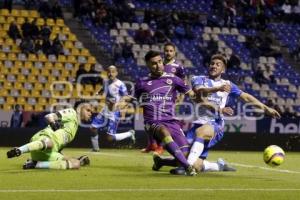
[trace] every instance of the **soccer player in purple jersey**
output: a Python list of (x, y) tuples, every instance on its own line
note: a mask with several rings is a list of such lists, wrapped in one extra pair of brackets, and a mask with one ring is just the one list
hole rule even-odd
[(185, 80), (186, 76), (184, 67), (176, 61), (176, 48), (174, 44), (172, 43), (166, 43), (164, 46), (164, 61), (165, 69), (164, 71), (168, 73), (171, 73), (177, 76), (183, 80)]
[[(223, 138), (224, 122), (223, 114), (232, 115), (234, 111), (229, 107), (225, 107), (228, 97), (238, 98), (246, 103), (250, 103), (256, 107), (264, 111), (265, 114), (278, 119), (281, 115), (275, 110), (265, 105), (251, 95), (240, 90), (236, 85), (229, 81), (221, 78), (222, 74), (225, 73), (226, 65), (227, 64), (226, 59), (221, 55), (217, 54), (212, 56), (209, 68), (209, 72), (208, 76), (196, 76), (192, 78), (192, 86), (195, 93), (207, 97), (208, 101), (211, 105), (215, 105), (215, 110), (219, 112), (209, 112), (205, 106), (201, 107), (198, 113), (197, 119), (193, 122), (193, 126), (187, 133), (187, 139), (193, 143), (187, 160), (189, 164), (194, 166), (199, 171), (234, 171), (235, 169), (229, 166), (221, 159), (216, 162), (210, 162), (206, 160), (209, 150)], [(159, 170), (160, 167), (166, 164), (162, 158), (156, 156), (154, 159), (154, 166), (155, 170)], [(174, 174), (184, 174), (186, 171), (178, 169), (171, 170), (170, 172)]]
[(140, 102), (143, 110), (145, 129), (147, 133), (152, 135), (155, 139), (164, 143), (166, 150), (172, 155), (173, 155), (180, 165), (184, 167), (186, 174), (191, 175), (196, 175), (195, 170), (192, 166), (188, 164), (185, 155), (189, 150), (189, 146), (183, 132), (174, 116), (176, 96), (177, 92), (183, 93), (188, 95), (192, 98), (194, 98), (194, 92), (185, 84), (186, 83), (175, 75), (164, 72), (164, 65), (160, 53), (155, 51), (149, 51), (145, 56), (146, 64), (150, 71), (150, 76), (139, 79), (135, 86), (135, 96)]
[[(164, 45), (164, 71), (168, 73), (173, 74), (185, 81), (186, 76), (185, 74), (184, 67), (181, 65), (175, 60), (176, 56), (176, 48), (174, 44), (169, 42)], [(148, 144), (146, 148), (142, 149), (143, 154), (144, 153), (147, 153), (151, 151), (153, 151), (159, 154), (162, 154), (163, 152), (163, 147), (158, 143), (156, 141), (151, 135), (148, 135)], [(184, 94), (182, 94), (178, 96), (177, 101), (181, 102), (184, 98)]]

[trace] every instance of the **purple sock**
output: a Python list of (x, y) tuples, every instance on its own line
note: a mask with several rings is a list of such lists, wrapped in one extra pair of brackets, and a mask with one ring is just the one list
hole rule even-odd
[(173, 141), (171, 142), (166, 144), (165, 146), (169, 153), (175, 157), (180, 163), (183, 167), (187, 168), (189, 165), (186, 158), (183, 153), (179, 148), (177, 144)]
[(160, 163), (164, 166), (170, 166), (177, 167), (178, 165), (178, 163), (176, 159), (172, 158), (162, 158)]

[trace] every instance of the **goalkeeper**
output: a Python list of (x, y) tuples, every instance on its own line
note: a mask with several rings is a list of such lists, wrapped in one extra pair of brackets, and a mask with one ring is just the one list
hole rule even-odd
[(38, 132), (32, 137), (30, 142), (18, 148), (14, 148), (7, 152), (7, 157), (11, 158), (19, 156), (24, 153), (31, 152), (31, 160), (27, 160), (23, 166), (23, 169), (31, 169), (35, 168), (42, 169), (77, 169), (84, 165), (89, 164), (89, 158), (86, 156), (82, 156), (77, 159), (73, 158), (69, 158), (62, 154), (61, 155), (61, 150), (69, 143), (73, 140), (76, 134), (80, 121), (89, 121), (91, 117), (92, 113), (92, 108), (91, 104), (83, 101), (79, 102), (76, 102), (74, 108), (70, 108), (61, 110), (55, 113), (51, 113), (45, 116), (46, 120), (49, 125), (44, 129)]

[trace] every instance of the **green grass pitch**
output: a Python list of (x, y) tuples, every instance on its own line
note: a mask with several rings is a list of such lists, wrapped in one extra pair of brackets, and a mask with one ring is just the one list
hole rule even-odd
[(86, 149), (70, 149), (66, 148), (63, 152), (67, 155), (76, 156), (87, 154), (91, 160), (91, 165), (77, 170), (60, 171), (56, 170), (22, 170), (21, 166), (28, 157), (28, 155), (23, 155), (20, 157), (8, 160), (6, 157), (6, 152), (9, 148), (0, 148), (0, 199), (7, 200), (30, 200), (35, 199), (68, 200), (81, 199), (88, 200), (95, 199), (108, 200), (125, 199), (132, 200), (136, 199), (147, 200), (153, 200), (157, 199), (164, 200), (193, 200), (213, 199), (232, 200), (236, 199), (249, 200), (277, 200), (281, 199), (288, 200), (300, 199), (300, 157), (299, 153), (287, 153), (285, 161), (281, 166), (274, 168), (269, 167), (264, 164), (262, 160), (262, 152), (238, 152), (210, 151), (209, 160), (215, 160), (220, 156), (236, 166), (238, 172), (217, 172), (203, 173), (199, 174), (195, 177), (177, 176), (170, 175), (168, 172), (171, 168), (165, 167), (159, 172), (155, 172), (151, 170), (152, 162), (152, 154), (141, 154), (138, 150), (110, 149), (103, 149), (98, 153), (93, 153)]

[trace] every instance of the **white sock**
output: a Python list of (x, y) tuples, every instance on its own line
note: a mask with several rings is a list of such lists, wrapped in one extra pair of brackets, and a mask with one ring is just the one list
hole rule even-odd
[(114, 137), (116, 141), (124, 140), (125, 139), (131, 137), (132, 133), (133, 132), (128, 131), (126, 132), (114, 134)]
[(205, 160), (203, 162), (203, 167), (202, 171), (205, 172), (220, 171), (220, 167), (218, 163), (214, 162), (210, 162)]
[(98, 138), (98, 134), (95, 136), (91, 136), (91, 140), (92, 146), (94, 150), (99, 150), (99, 143)]
[(202, 153), (204, 148), (204, 140), (201, 138), (197, 138), (194, 142), (192, 146), (187, 160), (190, 165), (193, 165)]

